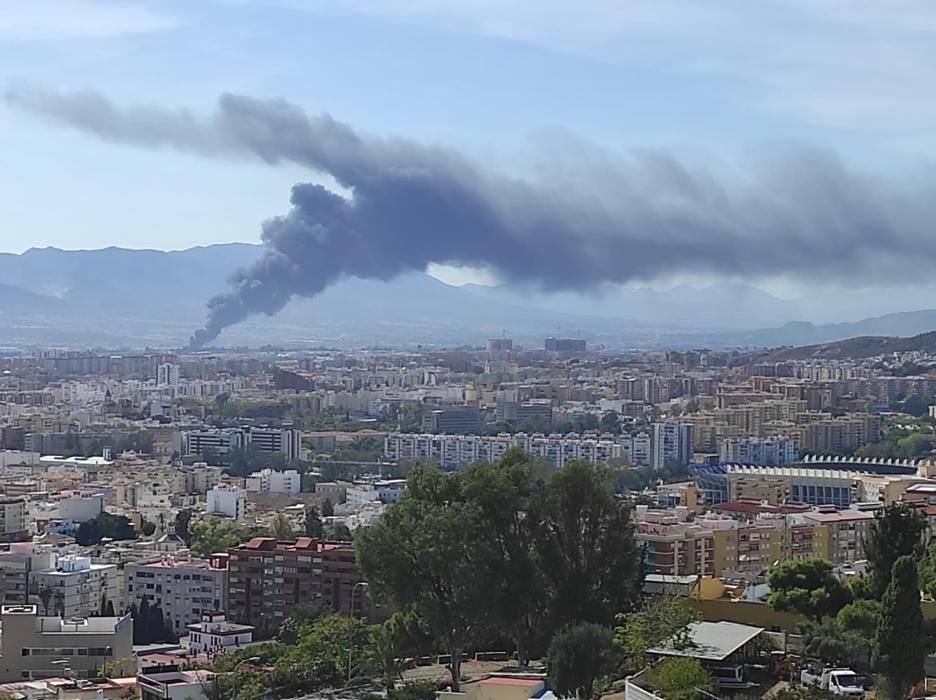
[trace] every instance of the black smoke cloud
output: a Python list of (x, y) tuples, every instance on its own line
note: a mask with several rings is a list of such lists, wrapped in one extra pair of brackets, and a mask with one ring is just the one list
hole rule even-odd
[(623, 282), (676, 273), (702, 273), (754, 277), (784, 276), (817, 280), (899, 282), (928, 273), (936, 259), (936, 239), (930, 226), (936, 218), (936, 186), (929, 175), (901, 182), (851, 171), (831, 153), (794, 149), (779, 157), (762, 159), (730, 177), (690, 168), (668, 153), (642, 153), (619, 159), (605, 157), (601, 168), (552, 171), (534, 183), (500, 175), (450, 149), (424, 145), (407, 140), (366, 137), (326, 115), (312, 116), (288, 102), (224, 94), (210, 118), (151, 106), (120, 108), (96, 93), (8, 92), (6, 102), (110, 141), (150, 148), (172, 148), (213, 157), (256, 157), (272, 164), (289, 161), (331, 176), (343, 195), (316, 184), (298, 184), (292, 190), (290, 211), (263, 224), (262, 237), (268, 251), (257, 263), (232, 274), (229, 292), (210, 300), (206, 325), (192, 337), (193, 348), (211, 341), (225, 328), (255, 313), (276, 314), (294, 295), (312, 297), (345, 275), (384, 280), (437, 263), (490, 268), (503, 279), (549, 289), (583, 289), (605, 282)]

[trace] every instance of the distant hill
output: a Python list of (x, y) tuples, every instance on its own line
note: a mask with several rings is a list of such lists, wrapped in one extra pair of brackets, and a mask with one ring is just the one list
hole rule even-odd
[(936, 330), (909, 337), (861, 336), (833, 342), (792, 348), (783, 348), (768, 353), (763, 359), (767, 362), (777, 362), (789, 360), (828, 359), (859, 359), (897, 352), (921, 352), (936, 353)]

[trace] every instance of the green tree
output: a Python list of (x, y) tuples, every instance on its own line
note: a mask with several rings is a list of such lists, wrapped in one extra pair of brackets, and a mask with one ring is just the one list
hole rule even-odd
[(308, 505), (305, 510), (305, 525), (304, 530), (306, 536), (318, 539), (323, 537), (324, 531), (324, 526), (317, 508), (313, 505)]
[(284, 541), (288, 541), (293, 539), (295, 535), (292, 523), (286, 515), (282, 513), (277, 513), (272, 520), (270, 527), (270, 534), (278, 540)]
[(865, 557), (868, 561), (871, 578), (873, 597), (879, 600), (887, 588), (895, 561), (902, 556), (922, 557), (924, 550), (924, 536), (926, 529), (926, 518), (903, 503), (899, 503), (887, 507), (877, 513), (875, 519), (871, 524), (864, 542)]
[(475, 509), (463, 501), (461, 474), (448, 475), (432, 468), (417, 468), (410, 476), (407, 488), (400, 502), (388, 509), (377, 523), (361, 531), (355, 541), (357, 561), (374, 594), (393, 603), (397, 609), (415, 612), (450, 656), (449, 667), (453, 690), (460, 689), (461, 656), (476, 630), (485, 622), (492, 582), (485, 578), (492, 552), (487, 548), (483, 522)]
[(557, 694), (561, 697), (577, 697), (586, 700), (591, 700), (594, 695), (596, 681), (614, 670), (615, 663), (613, 651), (611, 628), (586, 622), (562, 630), (555, 635), (550, 645), (547, 660), (547, 672)]
[(607, 467), (573, 460), (552, 475), (544, 490), (532, 498), (529, 516), (534, 530), (534, 548), (547, 594), (548, 607), (553, 629), (581, 622), (612, 623), (617, 612), (631, 609), (636, 602), (642, 583), (641, 553), (634, 540), (631, 514), (628, 504), (614, 495), (612, 475)]
[(464, 471), (464, 497), (476, 506), (485, 525), (483, 535), (493, 556), (487, 560), (489, 580), (499, 582), (489, 592), (495, 630), (509, 635), (514, 642), (520, 667), (529, 666), (531, 649), (542, 628), (545, 609), (545, 592), (533, 551), (534, 532), (526, 515), (537, 487), (533, 474), (530, 455), (520, 450), (511, 450), (496, 464), (478, 464)]
[(678, 657), (666, 658), (654, 667), (650, 675), (650, 682), (654, 692), (666, 700), (697, 700), (700, 696), (699, 690), (710, 691), (714, 688), (711, 678), (698, 660), (692, 658)]
[(874, 662), (882, 675), (887, 696), (895, 700), (906, 698), (913, 687), (924, 675), (924, 661), (927, 651), (925, 643), (916, 563), (912, 555), (904, 555), (895, 560), (889, 583), (882, 599), (880, 622), (877, 628), (873, 646)]
[(400, 646), (402, 634), (401, 623), (392, 616), (382, 624), (372, 626), (369, 633), (368, 641), (363, 653), (363, 666), (367, 671), (380, 677), (388, 694), (392, 691), (397, 681), (402, 680), (402, 663), (400, 657)]
[(874, 600), (866, 600), (858, 599), (845, 606), (836, 614), (836, 625), (843, 631), (856, 633), (868, 639), (874, 636), (880, 616), (881, 606), (879, 602)]
[(796, 560), (786, 560), (768, 571), (767, 582), (771, 590), (767, 603), (776, 610), (798, 613), (820, 623), (824, 617), (834, 615), (850, 601), (850, 592), (834, 574), (832, 564), (819, 558), (807, 558)]
[(186, 543), (187, 545), (191, 543), (192, 536), (189, 530), (189, 526), (192, 519), (192, 511), (189, 509), (182, 509), (177, 513), (174, 524), (174, 533)]
[(208, 516), (189, 525), (192, 538), (190, 548), (191, 552), (197, 556), (206, 557), (217, 552), (223, 552), (230, 548), (235, 547), (247, 538), (247, 533), (238, 525), (231, 521), (216, 517)]
[(646, 667), (650, 662), (646, 651), (665, 641), (675, 649), (685, 649), (690, 647), (689, 626), (701, 619), (699, 612), (690, 606), (685, 599), (662, 597), (647, 597), (640, 610), (628, 613), (622, 613), (617, 616), (619, 626), (614, 629), (614, 643), (622, 657), (622, 668), (627, 673), (635, 673)]

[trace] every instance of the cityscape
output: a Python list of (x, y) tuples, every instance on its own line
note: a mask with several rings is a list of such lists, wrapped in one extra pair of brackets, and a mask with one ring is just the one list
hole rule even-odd
[(934, 235), (936, 6), (929, 2), (606, 0), (0, 0), (0, 700), (829, 700), (936, 699), (936, 244)]

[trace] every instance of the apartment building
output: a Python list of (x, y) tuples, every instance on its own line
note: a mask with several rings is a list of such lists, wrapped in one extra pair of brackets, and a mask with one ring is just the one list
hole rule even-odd
[(14, 542), (26, 540), (29, 535), (27, 516), (28, 503), (26, 498), (20, 497), (0, 497), (0, 541)]
[(762, 438), (756, 437), (728, 438), (721, 441), (719, 453), (722, 462), (731, 462), (773, 466), (783, 465), (796, 461), (798, 454), (796, 442), (793, 438), (781, 436)]
[(62, 659), (66, 660), (71, 676), (81, 678), (93, 678), (105, 662), (119, 664), (114, 674), (134, 673), (136, 663), (132, 652), (133, 621), (129, 614), (117, 617), (93, 617), (81, 618), (50, 616), (40, 616), (36, 605), (0, 606), (0, 625), (2, 629), (4, 653), (0, 657), (0, 681), (4, 683), (63, 676)]
[(156, 560), (126, 563), (124, 570), (128, 603), (139, 606), (145, 597), (151, 605), (158, 605), (176, 633), (182, 635), (189, 626), (203, 620), (204, 616), (227, 608), (228, 572), (228, 556), (224, 554), (215, 555), (206, 560), (167, 554)]
[(291, 428), (279, 428), (250, 426), (241, 428), (228, 428), (205, 430), (179, 431), (173, 437), (174, 450), (184, 457), (203, 456), (222, 456), (234, 449), (252, 449), (260, 452), (273, 453), (283, 453), (288, 461), (293, 461), (301, 458), (301, 431)]
[(684, 466), (689, 464), (692, 454), (692, 425), (684, 422), (669, 421), (652, 424), (652, 443), (651, 466), (658, 471), (669, 465)]
[(430, 461), (446, 469), (455, 469), (478, 462), (498, 462), (510, 448), (519, 448), (538, 458), (548, 460), (558, 468), (573, 460), (582, 460), (594, 463), (605, 463), (611, 460), (629, 459), (632, 463), (642, 464), (649, 461), (649, 436), (644, 433), (632, 438), (625, 436), (589, 438), (576, 435), (549, 435), (520, 433), (491, 436), (390, 433), (384, 440), (384, 457), (396, 461)]
[(228, 614), (233, 621), (265, 630), (276, 629), (299, 605), (321, 600), (327, 609), (347, 614), (372, 616), (375, 611), (371, 609), (363, 586), (355, 588), (363, 580), (356, 567), (353, 547), (346, 543), (331, 543), (303, 536), (293, 541), (280, 541), (266, 537), (257, 537), (228, 551), (230, 556), (228, 580)]
[(857, 511), (838, 511), (840, 512), (808, 513), (803, 515), (804, 520), (817, 526), (814, 536), (813, 548), (814, 554), (837, 565), (850, 564), (864, 559), (864, 541), (874, 517), (871, 513)]
[(67, 555), (59, 557), (53, 568), (32, 571), (29, 576), (29, 586), (30, 602), (40, 606), (46, 615), (59, 615), (65, 617), (89, 617), (102, 614), (106, 609), (121, 610), (123, 598), (118, 568), (115, 564), (94, 564), (88, 556)]
[(299, 493), (301, 489), (301, 476), (297, 470), (288, 470), (278, 471), (267, 468), (249, 475), (245, 480), (245, 487), (248, 492), (293, 493)]
[(227, 484), (219, 484), (208, 491), (206, 496), (207, 504), (207, 513), (215, 515), (219, 515), (238, 520), (242, 519), (246, 512), (246, 492), (239, 487)]

